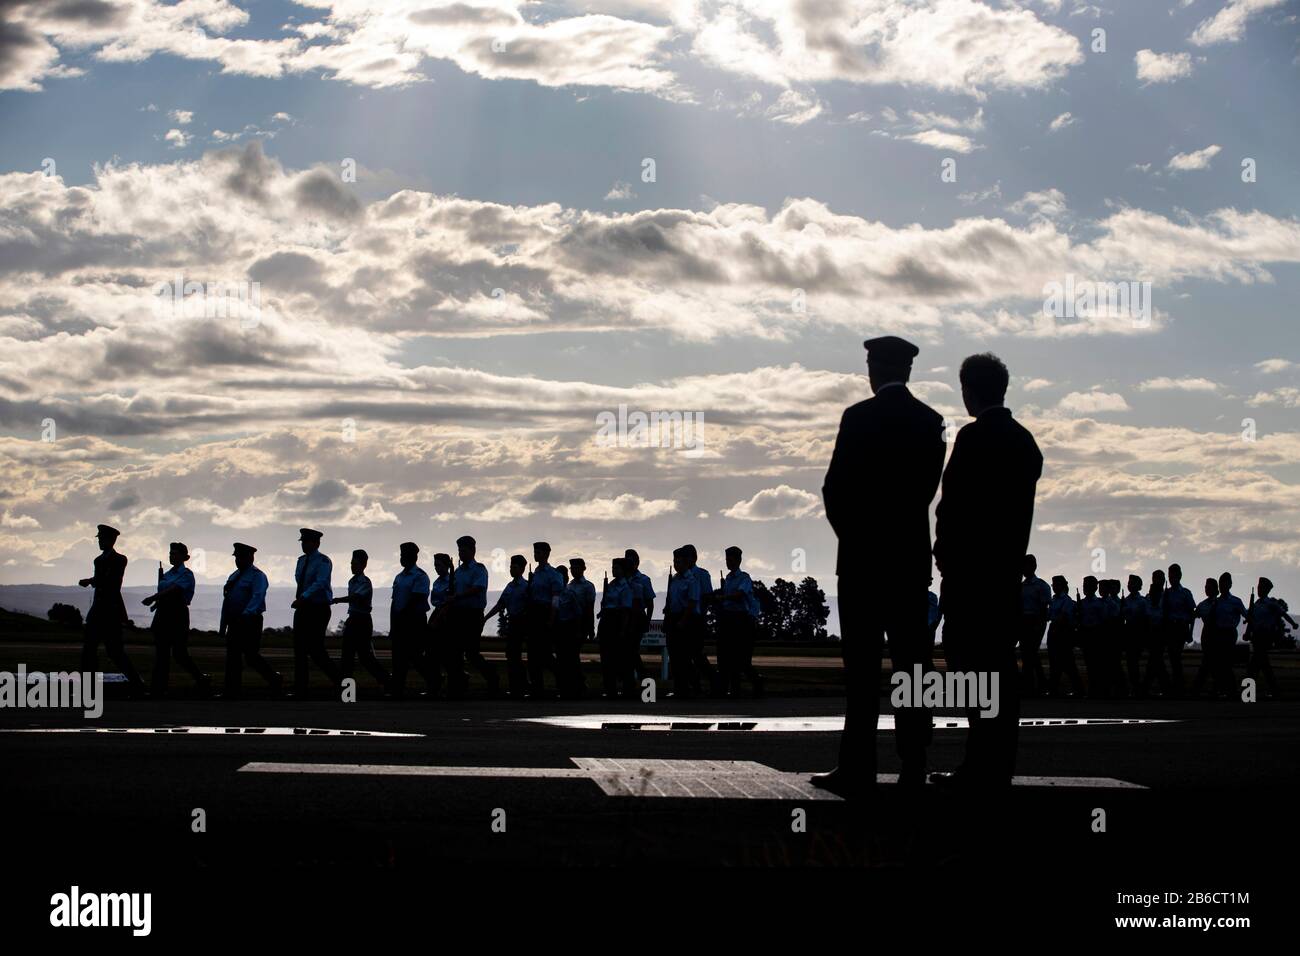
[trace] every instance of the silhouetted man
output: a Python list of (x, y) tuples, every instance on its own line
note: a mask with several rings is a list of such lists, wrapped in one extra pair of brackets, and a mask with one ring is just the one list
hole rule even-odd
[(1262, 697), (1271, 698), (1277, 695), (1277, 685), (1269, 657), (1269, 649), (1283, 639), (1286, 630), (1284, 622), (1294, 628), (1297, 622), (1289, 616), (1287, 602), (1271, 596), (1273, 584), (1267, 577), (1260, 577), (1258, 581), (1259, 599), (1251, 601), (1247, 614), (1246, 640), (1250, 641), (1251, 651), (1247, 672), (1250, 678), (1263, 681)]
[[(410, 670), (415, 669), (425, 680), (428, 694), (437, 695), (441, 680), (439, 671), (427, 650), (429, 641), (426, 617), (430, 602), (430, 582), (427, 574), (418, 564), (419, 546), (412, 541), (399, 544), (399, 563), (402, 569), (395, 577), (391, 588), (390, 611), (390, 638), (392, 646), (392, 676), (389, 695), (400, 700), (405, 694), (406, 679)], [(443, 557), (450, 566), (450, 556), (436, 555), (435, 560)]]
[(942, 599), (945, 615), (945, 648), (949, 669), (999, 674), (999, 708), (996, 716), (985, 717), (976, 706), (968, 709), (969, 728), (965, 761), (954, 773), (934, 775), (934, 782), (976, 787), (1009, 786), (1014, 771), (1019, 709), (1015, 686), (1021, 567), (1029, 543), (1036, 485), (1042, 471), (1043, 458), (1031, 434), (1013, 419), (1004, 402), (1010, 376), (1004, 364), (990, 353), (967, 357), (960, 370), (962, 397), (968, 413), (976, 419), (960, 429), (943, 477), (941, 498), (937, 507), (934, 556), (942, 577)]
[(1182, 656), (1185, 646), (1191, 643), (1197, 604), (1191, 591), (1182, 585), (1182, 571), (1180, 565), (1174, 563), (1168, 567), (1168, 587), (1162, 600), (1162, 616), (1167, 650), (1170, 661), (1170, 677), (1172, 692), (1175, 696), (1182, 696), (1185, 689), (1182, 666)]
[[(870, 795), (875, 789), (876, 748), (882, 649), (887, 634), (893, 669), (910, 674), (915, 663), (931, 669), (928, 587), (931, 576), (929, 507), (940, 482), (945, 452), (942, 416), (914, 397), (906, 386), (918, 347), (900, 338), (889, 336), (866, 340), (868, 377), (874, 396), (845, 410), (822, 491), (827, 518), (838, 538), (837, 576), (846, 690), (845, 722), (836, 770), (812, 777), (813, 784), (851, 799)], [(902, 766), (899, 783), (909, 787), (925, 783), (925, 749), (931, 739), (931, 714), (923, 708), (903, 708), (896, 716), (896, 743)]]
[(1026, 696), (1032, 697), (1042, 693), (1046, 686), (1046, 679), (1041, 662), (1040, 649), (1048, 621), (1048, 612), (1053, 594), (1048, 584), (1036, 575), (1037, 561), (1035, 555), (1029, 554), (1024, 557), (1022, 570), (1024, 577), (1021, 587), (1021, 617), (1020, 650), (1022, 670), (1022, 681)]
[(634, 599), (633, 616), (633, 632), (636, 640), (632, 650), (633, 663), (638, 680), (645, 676), (645, 669), (640, 656), (641, 641), (649, 630), (653, 615), (654, 605), (657, 597), (649, 576), (639, 570), (640, 562), (639, 553), (634, 549), (628, 548), (624, 556), (630, 569), (629, 582), (632, 586)]
[(85, 618), (81, 671), (87, 673), (98, 671), (98, 645), (103, 642), (110, 660), (119, 667), (127, 679), (130, 694), (143, 695), (146, 691), (144, 684), (125, 651), (122, 633), (127, 617), (121, 589), (128, 558), (113, 549), (120, 531), (102, 523), (97, 528), (97, 542), (102, 552), (94, 559), (94, 576), (78, 580), (79, 587), (94, 587), (92, 604)]
[(740, 691), (740, 679), (743, 675), (750, 683), (755, 696), (763, 696), (763, 678), (754, 668), (752, 658), (760, 607), (754, 595), (750, 576), (740, 568), (743, 554), (742, 549), (734, 545), (725, 549), (724, 556), (728, 572), (722, 582), (720, 590), (718, 642), (718, 666), (724, 691), (729, 696), (738, 696)]
[(332, 591), (331, 586), (332, 562), (319, 549), (322, 532), (304, 528), (300, 530), (300, 545), (303, 553), (298, 559), (295, 571), (296, 588), (295, 599), (290, 606), (294, 609), (293, 627), (295, 660), (295, 691), (298, 697), (306, 697), (309, 692), (309, 659), (323, 671), (336, 688), (341, 682), (341, 675), (328, 653), (325, 642), (331, 611)]
[(472, 666), (482, 675), (490, 696), (496, 696), (500, 690), (495, 665), (485, 659), (481, 652), (481, 633), (483, 628), (489, 578), (487, 568), (476, 560), (476, 541), (472, 536), (466, 535), (457, 539), (459, 564), (454, 573), (453, 593), (449, 609), (449, 637), (452, 642), (450, 653), (453, 666), (449, 667), (449, 696), (456, 698), (463, 695), (468, 682), (464, 669), (465, 664)]
[(353, 575), (348, 582), (346, 596), (334, 598), (332, 604), (345, 603), (349, 609), (344, 623), (340, 670), (344, 678), (352, 678), (354, 673), (354, 661), (358, 658), (383, 691), (389, 688), (390, 678), (376, 658), (373, 646), (373, 621), (372, 616), (373, 586), (365, 571), (368, 564), (368, 553), (361, 549), (355, 549), (352, 554), (350, 567)]
[(510, 560), (510, 570), (511, 580), (502, 591), (496, 603), (483, 617), (484, 624), (494, 615), (501, 613), (501, 623), (497, 632), (506, 638), (506, 656), (509, 687), (508, 693), (511, 698), (522, 699), (529, 694), (527, 673), (523, 660), (523, 651), (525, 640), (528, 584), (524, 577), (526, 561), (523, 555), (513, 555)]
[(554, 637), (559, 601), (564, 589), (564, 583), (558, 571), (548, 563), (552, 547), (546, 542), (535, 542), (533, 548), (535, 566), (529, 581), (527, 618), (528, 626), (528, 641), (527, 648), (529, 679), (532, 697), (540, 699), (550, 699), (557, 695), (547, 690), (544, 675), (546, 670), (551, 670), (558, 689), (563, 681), (556, 669), (554, 654)]
[(253, 668), (269, 685), (273, 696), (280, 696), (283, 683), (282, 675), (273, 670), (260, 651), (268, 581), (265, 574), (254, 565), (255, 547), (237, 542), (232, 546), (236, 569), (228, 578), (223, 588), (220, 634), (226, 640), (226, 661), (222, 699), (229, 701), (238, 700), (241, 695), (242, 667), (244, 663)]

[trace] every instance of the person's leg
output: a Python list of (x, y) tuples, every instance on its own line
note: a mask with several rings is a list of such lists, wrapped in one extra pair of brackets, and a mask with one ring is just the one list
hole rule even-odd
[(678, 621), (670, 630), (667, 637), (667, 646), (669, 654), (674, 696), (688, 696), (693, 695), (698, 684), (698, 678), (694, 671), (694, 661), (690, 652), (689, 627), (686, 623)]
[(125, 676), (129, 686), (134, 693), (142, 693), (145, 689), (145, 685), (127, 654), (125, 650), (121, 627), (105, 629), (104, 641), (109, 657)]
[(238, 621), (228, 624), (225, 636), (226, 642), (225, 669), (222, 692), (223, 699), (230, 700), (238, 699), (241, 694), (242, 656), (242, 644)]
[(329, 653), (326, 644), (328, 627), (331, 616), (330, 605), (312, 605), (312, 622), (310, 634), (310, 652), (312, 661), (324, 672), (336, 689), (341, 684), (342, 676)]
[(505, 635), (509, 692), (512, 697), (522, 698), (529, 693), (527, 670), (523, 660), (525, 625), (525, 619), (522, 614), (518, 620), (512, 619), (508, 620)]
[(876, 736), (878, 724), (880, 683), (884, 630), (861, 591), (860, 579), (841, 577), (839, 583), (842, 651), (846, 697), (844, 728), (840, 738), (838, 771), (855, 786), (873, 788), (876, 780)]
[(281, 675), (273, 669), (260, 650), (263, 627), (263, 616), (259, 614), (245, 617), (241, 629), (245, 663), (253, 669), (274, 691), (278, 692), (282, 683)]
[(97, 624), (88, 615), (83, 628), (83, 644), (81, 658), (81, 672), (86, 673), (93, 673), (98, 671), (98, 645), (100, 641)]
[(208, 677), (197, 665), (190, 654), (188, 648), (188, 621), (186, 627), (178, 628), (173, 639), (173, 656), (175, 661), (185, 672), (189, 674), (197, 685), (203, 685), (208, 681)]
[(465, 609), (464, 633), (465, 637), (465, 656), (467, 661), (473, 665), (483, 679), (490, 693), (495, 693), (499, 687), (499, 681), (495, 664), (487, 660), (482, 653), (481, 642), (483, 623), (481, 610), (476, 608)]
[(309, 642), (308, 629), (310, 625), (310, 610), (304, 606), (295, 609), (292, 622), (294, 657), (294, 685), (296, 695), (301, 698), (307, 696), (309, 684)]
[(1185, 687), (1182, 663), (1182, 657), (1185, 644), (1184, 638), (1186, 631), (1183, 626), (1173, 626), (1167, 636), (1166, 647), (1169, 659), (1171, 692), (1178, 697), (1183, 694)]
[(373, 621), (369, 615), (359, 618), (354, 630), (354, 649), (362, 665), (371, 675), (381, 689), (387, 688), (389, 681), (389, 677), (375, 654), (373, 643)]
[(171, 652), (171, 645), (165, 622), (160, 622), (156, 618), (151, 629), (154, 637), (155, 650), (150, 687), (151, 696), (160, 697), (166, 695), (169, 673), (169, 667)]
[[(906, 674), (910, 680), (915, 678), (918, 666), (922, 676), (933, 669), (933, 647), (927, 622), (928, 604), (926, 590), (922, 582), (891, 586), (891, 599), (883, 609), (892, 672)], [(895, 742), (905, 782), (924, 783), (926, 749), (932, 740), (933, 716), (929, 708), (910, 706), (895, 710)]]

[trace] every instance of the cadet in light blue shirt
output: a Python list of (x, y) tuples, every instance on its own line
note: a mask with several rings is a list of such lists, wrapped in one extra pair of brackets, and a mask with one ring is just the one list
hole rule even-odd
[(1297, 623), (1289, 616), (1287, 603), (1270, 595), (1274, 585), (1267, 577), (1260, 577), (1258, 581), (1259, 599), (1253, 602), (1247, 613), (1247, 636), (1251, 643), (1251, 655), (1248, 666), (1248, 676), (1258, 681), (1262, 680), (1262, 693), (1265, 698), (1273, 698), (1277, 693), (1276, 681), (1269, 658), (1269, 652), (1273, 644), (1281, 640), (1285, 632), (1284, 621), (1295, 627)]
[(719, 611), (718, 667), (724, 692), (730, 696), (738, 696), (740, 692), (740, 679), (743, 675), (749, 681), (755, 696), (762, 696), (763, 678), (753, 667), (752, 658), (760, 606), (754, 595), (751, 577), (741, 569), (742, 551), (737, 545), (726, 548), (725, 559), (728, 572), (722, 583)]
[(629, 699), (636, 696), (636, 676), (633, 669), (631, 641), (636, 639), (630, 620), (634, 601), (633, 588), (629, 581), (630, 570), (626, 558), (616, 556), (611, 563), (612, 579), (604, 589), (600, 614), (599, 643), (604, 698), (613, 699), (621, 695)]
[(498, 629), (506, 638), (508, 693), (511, 698), (521, 699), (529, 694), (527, 672), (523, 662), (523, 650), (527, 630), (526, 621), (528, 594), (528, 583), (523, 577), (527, 561), (523, 555), (513, 555), (510, 560), (510, 570), (511, 580), (503, 590), (497, 601), (484, 617), (484, 623), (494, 615), (501, 613), (502, 626)]
[(1068, 582), (1061, 574), (1052, 577), (1051, 587), (1053, 596), (1048, 608), (1049, 629), (1047, 639), (1049, 663), (1049, 673), (1047, 691), (1049, 697), (1058, 697), (1061, 676), (1065, 675), (1070, 685), (1067, 695), (1082, 695), (1083, 689), (1074, 656), (1075, 603), (1068, 594)]
[(1192, 642), (1192, 633), (1196, 612), (1196, 602), (1192, 593), (1189, 589), (1181, 585), (1182, 571), (1178, 563), (1173, 563), (1167, 570), (1168, 586), (1163, 595), (1161, 607), (1166, 650), (1169, 656), (1171, 692), (1176, 695), (1182, 695), (1184, 688), (1183, 672), (1181, 659), (1184, 647)]
[(189, 616), (188, 607), (192, 600), (195, 587), (194, 575), (184, 564), (190, 557), (186, 544), (174, 541), (169, 548), (170, 569), (164, 574), (160, 563), (157, 592), (143, 599), (143, 603), (154, 608), (155, 615), (152, 624), (155, 640), (155, 657), (150, 696), (160, 699), (166, 695), (170, 657), (174, 657), (177, 663), (192, 676), (200, 695), (206, 695), (210, 687), (210, 677), (199, 669), (188, 653)]
[(688, 634), (688, 646), (694, 670), (708, 680), (714, 697), (724, 696), (725, 691), (720, 682), (717, 674), (704, 649), (707, 632), (707, 617), (709, 609), (714, 601), (714, 592), (711, 575), (697, 564), (698, 554), (694, 544), (685, 544), (682, 549), (688, 563), (689, 572), (695, 576), (699, 584), (699, 597), (698, 616), (692, 619)]
[(459, 563), (452, 577), (452, 599), (448, 609), (448, 627), (443, 638), (449, 685), (449, 698), (458, 699), (465, 693), (468, 683), (464, 664), (468, 663), (480, 673), (487, 687), (488, 695), (494, 697), (499, 693), (499, 682), (494, 665), (481, 654), (481, 632), (483, 627), (489, 577), (486, 567), (476, 560), (476, 541), (472, 536), (464, 535), (456, 540)]
[(676, 548), (673, 553), (674, 574), (669, 581), (664, 624), (673, 674), (673, 697), (690, 698), (700, 693), (700, 681), (695, 669), (695, 659), (692, 646), (700, 617), (700, 583), (698, 577), (690, 571), (691, 566), (685, 548)]
[(351, 564), (352, 575), (348, 583), (346, 596), (333, 599), (333, 603), (347, 603), (348, 612), (343, 631), (343, 644), (340, 667), (345, 678), (354, 678), (354, 660), (358, 659), (382, 689), (387, 690), (391, 679), (379, 663), (373, 650), (373, 625), (372, 614), (373, 588), (371, 580), (364, 573), (368, 563), (368, 553), (361, 549), (352, 551)]
[(551, 550), (549, 542), (534, 542), (533, 551), (535, 565), (529, 580), (528, 641), (528, 664), (531, 693), (536, 697), (554, 697), (546, 690), (544, 672), (549, 669), (555, 677), (557, 692), (562, 688), (563, 678), (557, 669), (554, 654), (555, 627), (560, 597), (564, 589), (564, 583), (559, 573), (548, 563)]
[(321, 532), (303, 527), (300, 531), (300, 543), (303, 553), (298, 559), (295, 571), (297, 586), (292, 606), (295, 612), (293, 622), (295, 669), (295, 693), (301, 699), (309, 695), (309, 659), (322, 670), (336, 688), (341, 684), (342, 675), (330, 657), (325, 643), (333, 596), (330, 584), (332, 564), (329, 558), (319, 551)]
[(254, 669), (271, 686), (273, 696), (280, 696), (283, 683), (281, 675), (273, 670), (259, 651), (268, 582), (265, 574), (253, 564), (256, 548), (238, 541), (233, 547), (236, 570), (228, 578), (224, 586), (220, 630), (226, 641), (225, 681), (222, 694), (223, 700), (238, 700), (241, 695), (242, 669), (244, 664)]
[[(428, 653), (428, 632), (425, 614), (429, 605), (430, 583), (427, 573), (417, 565), (419, 548), (413, 541), (400, 544), (399, 559), (402, 569), (393, 580), (390, 610), (390, 636), (393, 651), (390, 695), (397, 698), (404, 696), (407, 675), (413, 668), (424, 678), (430, 695), (437, 695), (441, 682), (441, 673)], [(445, 555), (435, 555), (435, 563), (442, 557), (449, 568), (450, 558)]]

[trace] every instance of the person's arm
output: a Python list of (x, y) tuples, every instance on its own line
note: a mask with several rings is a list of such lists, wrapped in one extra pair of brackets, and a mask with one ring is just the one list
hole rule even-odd
[[(847, 409), (842, 415), (830, 462), (824, 480), (822, 491), (824, 508), (828, 522), (838, 537), (844, 527), (844, 481), (847, 476), (849, 449), (852, 440), (846, 433), (846, 422), (848, 418)], [(850, 487), (846, 490), (849, 495), (854, 494), (854, 489)]]
[(268, 588), (268, 580), (264, 574), (259, 574), (254, 578), (251, 589), (250, 599), (242, 613), (246, 616), (261, 614), (260, 606), (264, 604)]

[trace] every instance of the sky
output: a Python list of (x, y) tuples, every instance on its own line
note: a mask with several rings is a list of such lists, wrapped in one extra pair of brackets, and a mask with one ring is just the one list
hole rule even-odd
[[(833, 594), (835, 542), (819, 496), (842, 408), (868, 396), (862, 339), (896, 333), (919, 345), (911, 388), (958, 429), (967, 422), (956, 375), (965, 355), (992, 350), (1012, 371), (1007, 402), (1045, 453), (1031, 541), (1043, 574), (1122, 576), (1182, 562), (1189, 585), (1231, 569), (1243, 596), (1260, 573), (1300, 602), (1300, 225), (1299, 4), (1282, 0), (1157, 0), (1096, 5), (1075, 0), (810, 0), (804, 2), (315, 0), (234, 3), (227, 0), (0, 0), (0, 584), (69, 584), (89, 573), (98, 521), (121, 528), (130, 584), (150, 584), (171, 540), (188, 543), (200, 582), (224, 580), (232, 541), (252, 543), (273, 584), (291, 584), (299, 526), (320, 528), (340, 586), (350, 550), (367, 548), (376, 582), (397, 571), (397, 544), (414, 539), (427, 559), (471, 533), (501, 586), (505, 557), (545, 538), (558, 558), (583, 555), (598, 581), (611, 556), (635, 546), (656, 579), (666, 574), (672, 548), (690, 540), (714, 573), (733, 543), (756, 578), (815, 576)], [(625, 415), (680, 413), (698, 427), (642, 441), (607, 424)]]

